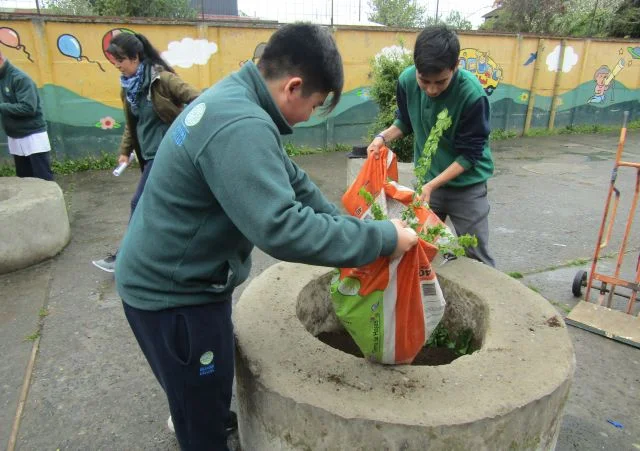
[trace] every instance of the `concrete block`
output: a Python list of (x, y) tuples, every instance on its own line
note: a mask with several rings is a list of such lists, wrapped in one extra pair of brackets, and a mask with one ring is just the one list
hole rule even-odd
[(35, 178), (0, 177), (0, 274), (24, 268), (56, 255), (66, 246), (70, 238), (70, 226), (63, 194), (58, 184)]
[(434, 263), (448, 304), (443, 320), (450, 331), (459, 328), (471, 328), (477, 351), (443, 366), (388, 366), (372, 363), (321, 342), (316, 335), (343, 327), (335, 319), (328, 291), (332, 272), (326, 268), (287, 263), (272, 266), (251, 282), (234, 308), (236, 339), (236, 374), (241, 448), (251, 450), (447, 450), (488, 449), (549, 450), (555, 447), (575, 368), (575, 356), (566, 326), (555, 310), (545, 299), (514, 279), (492, 268), (465, 257), (443, 265)]

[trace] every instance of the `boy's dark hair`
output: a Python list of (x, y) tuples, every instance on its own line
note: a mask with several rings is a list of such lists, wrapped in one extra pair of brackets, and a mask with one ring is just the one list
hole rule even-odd
[(417, 71), (422, 75), (432, 75), (437, 74), (446, 69), (454, 70), (458, 65), (460, 49), (460, 45), (456, 32), (443, 25), (426, 27), (419, 35), (416, 41), (414, 51), (414, 61)]
[(334, 40), (328, 30), (317, 25), (300, 23), (284, 25), (271, 36), (258, 63), (258, 67), (265, 79), (272, 80), (287, 76), (300, 76), (303, 80), (303, 95), (308, 96), (316, 92), (332, 94), (330, 103), (327, 107), (327, 112), (331, 111), (339, 103), (344, 83), (342, 60)]
[(112, 39), (106, 51), (113, 56), (116, 60), (121, 61), (126, 58), (132, 59), (137, 56), (140, 62), (146, 60), (152, 64), (156, 65), (160, 65), (166, 70), (175, 73), (173, 69), (160, 55), (156, 49), (151, 44), (146, 37), (140, 34), (136, 33), (121, 32)]

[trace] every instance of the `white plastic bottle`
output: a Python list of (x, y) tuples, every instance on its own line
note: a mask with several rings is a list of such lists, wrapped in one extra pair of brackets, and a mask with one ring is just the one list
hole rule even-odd
[(124, 171), (130, 164), (135, 158), (135, 154), (133, 151), (129, 156), (129, 157), (128, 161), (123, 163), (119, 164), (117, 168), (113, 170), (113, 175), (117, 177), (121, 175)]

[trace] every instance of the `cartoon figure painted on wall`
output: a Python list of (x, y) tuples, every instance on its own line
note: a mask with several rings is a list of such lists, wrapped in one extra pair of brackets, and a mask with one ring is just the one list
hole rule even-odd
[(76, 60), (79, 62), (83, 60), (83, 59), (93, 64), (97, 64), (101, 71), (106, 72), (102, 66), (99, 62), (91, 60), (87, 56), (82, 54), (82, 48), (80, 43), (76, 37), (70, 34), (63, 34), (58, 37), (57, 44), (58, 49), (63, 55)]
[(7, 27), (0, 27), (0, 43), (8, 47), (18, 50), (22, 50), (26, 54), (29, 61), (34, 62), (30, 54), (26, 49), (25, 46), (20, 43), (20, 38), (18, 33), (14, 29)]
[(640, 59), (640, 46), (636, 46), (634, 47), (628, 47), (627, 49), (629, 53), (633, 59)]
[(489, 56), (489, 52), (482, 52), (476, 49), (470, 48), (465, 48), (460, 51), (458, 67), (473, 73), (478, 79), (489, 97), (498, 86), (503, 77), (503, 69)]
[[(612, 71), (608, 66), (604, 65), (597, 69), (594, 75), (594, 80), (596, 84), (594, 90), (594, 95), (589, 99), (587, 103), (594, 104), (600, 104), (606, 102), (607, 98), (607, 92), (614, 86), (613, 82), (615, 78), (625, 66), (625, 59), (620, 59)], [(609, 101), (613, 101), (613, 89), (611, 89), (612, 94)]]
[(107, 52), (107, 48), (108, 48), (110, 44), (112, 39), (116, 36), (121, 33), (126, 33), (135, 34), (135, 32), (129, 29), (125, 28), (115, 28), (106, 32), (102, 39), (102, 47), (103, 53), (106, 59), (113, 64), (115, 64), (115, 60), (113, 56)]
[(240, 61), (239, 65), (241, 66), (245, 64), (246, 62), (251, 61), (255, 64), (257, 64), (264, 52), (264, 50), (267, 44), (264, 42), (262, 42), (258, 44), (254, 50), (253, 56), (250, 60), (246, 60)]

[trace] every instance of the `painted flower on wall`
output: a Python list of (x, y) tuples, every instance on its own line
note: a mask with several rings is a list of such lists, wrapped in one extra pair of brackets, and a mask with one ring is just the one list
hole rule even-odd
[(522, 102), (527, 102), (529, 98), (529, 94), (526, 92), (522, 92), (520, 96), (519, 95), (519, 100)]
[(107, 116), (102, 118), (94, 125), (97, 127), (101, 128), (102, 130), (106, 130), (115, 128), (119, 128), (122, 126), (115, 119), (110, 116)]

